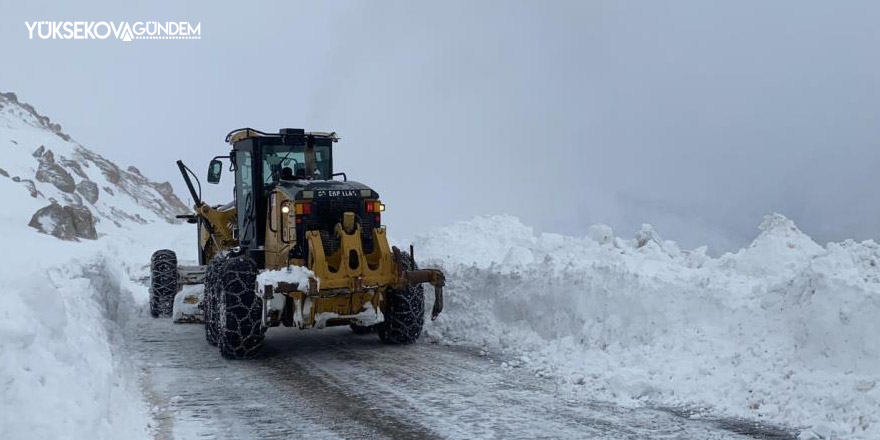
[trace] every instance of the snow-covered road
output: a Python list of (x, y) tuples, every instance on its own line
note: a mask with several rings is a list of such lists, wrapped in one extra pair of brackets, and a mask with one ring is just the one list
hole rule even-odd
[(791, 437), (785, 433), (732, 420), (694, 420), (673, 411), (641, 408), (632, 409), (582, 400), (559, 389), (552, 380), (538, 378), (524, 370), (497, 368), (499, 360), (476, 350), (425, 343), (404, 347), (382, 345), (374, 335), (355, 336), (347, 327), (308, 332), (276, 328), (268, 333), (266, 348), (260, 358), (249, 361), (229, 361), (222, 359), (216, 349), (205, 343), (201, 324), (179, 325), (142, 316), (134, 326), (133, 347), (144, 370), (143, 382), (155, 415), (157, 439), (219, 438), (224, 439), (336, 438), (453, 439), (493, 438), (726, 439), (751, 438), (779, 439)]
[(683, 249), (646, 224), (632, 235), (594, 224), (574, 237), (542, 232), (508, 215), (488, 215), (454, 223), (395, 245), (414, 245), (419, 266), (446, 272), (445, 310), (438, 320), (427, 322), (420, 342), (411, 348), (378, 345), (375, 336), (354, 336), (346, 329), (307, 332), (272, 330), (264, 356), (252, 362), (227, 362), (203, 341), (202, 328), (145, 318), (149, 256), (155, 249), (174, 249), (181, 263), (192, 264), (196, 256), (193, 226), (166, 221), (189, 209), (174, 196), (170, 183), (152, 182), (135, 168), (117, 165), (71, 139), (59, 126), (10, 94), (0, 94), (0, 144), (7, 152), (0, 171), (0, 196), (10, 208), (0, 212), (6, 248), (14, 250), (0, 257), (0, 427), (1, 439), (289, 438), (298, 432), (321, 438), (538, 438), (685, 438), (788, 437), (726, 417), (790, 427), (804, 440), (835, 439), (874, 440), (880, 437), (880, 243), (870, 240), (817, 243), (781, 213), (766, 215), (752, 244), (717, 256), (704, 247)]

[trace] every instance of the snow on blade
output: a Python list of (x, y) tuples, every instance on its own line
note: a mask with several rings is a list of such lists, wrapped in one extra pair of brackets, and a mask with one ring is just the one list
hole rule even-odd
[(441, 266), (447, 273), (446, 312), (435, 322), (425, 325), (429, 339), (480, 345), (521, 360), (517, 362), (595, 398), (631, 405), (656, 404), (702, 409), (714, 413), (804, 428), (804, 435), (880, 438), (880, 318), (880, 247), (874, 241), (831, 243), (822, 248), (779, 213), (766, 216), (759, 235), (748, 248), (716, 258), (707, 257), (705, 248), (684, 251), (645, 224), (633, 240), (619, 238), (606, 226), (592, 227), (585, 238), (536, 233), (511, 216), (481, 217), (444, 228), (415, 240), (422, 264)]
[(314, 272), (304, 267), (298, 266), (290, 266), (285, 269), (262, 271), (257, 277), (257, 284), (260, 286), (271, 285), (276, 286), (280, 283), (297, 284), (302, 289), (308, 289), (309, 279), (313, 278), (319, 281)]
[(204, 284), (197, 284), (195, 285), (186, 285), (182, 286), (181, 291), (175, 294), (172, 309), (172, 322), (177, 323), (204, 323), (204, 314), (200, 307), (204, 288)]

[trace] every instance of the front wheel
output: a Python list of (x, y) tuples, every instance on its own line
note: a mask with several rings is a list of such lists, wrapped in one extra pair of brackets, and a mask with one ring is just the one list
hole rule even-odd
[(172, 313), (173, 303), (174, 297), (178, 290), (179, 285), (177, 259), (175, 252), (164, 248), (153, 253), (150, 266), (151, 272), (149, 294), (150, 312), (153, 317), (170, 317)]
[(262, 301), (256, 289), (257, 266), (253, 260), (247, 257), (234, 257), (227, 260), (223, 263), (219, 272), (219, 294), (217, 298), (217, 313), (219, 320), (219, 331), (218, 344), (222, 355), (229, 359), (245, 359), (254, 357), (262, 348), (266, 328), (262, 326)]
[[(421, 334), (424, 322), (424, 312), (425, 308), (424, 290), (421, 284), (407, 285), (403, 288), (386, 291), (386, 304), (384, 314), (384, 321), (377, 326), (378, 334), (381, 341), (390, 344), (409, 344), (415, 342)], [(404, 252), (400, 254), (404, 270), (411, 270), (418, 269), (410, 254)]]

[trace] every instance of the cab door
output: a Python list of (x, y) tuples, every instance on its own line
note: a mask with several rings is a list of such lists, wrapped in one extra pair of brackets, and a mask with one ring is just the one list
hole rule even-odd
[(239, 241), (242, 247), (253, 247), (255, 244), (257, 223), (255, 217), (255, 199), (256, 195), (254, 186), (255, 182), (254, 176), (253, 155), (251, 151), (247, 150), (237, 150), (235, 153), (235, 164), (236, 168), (235, 179), (235, 197), (237, 212), (237, 225)]

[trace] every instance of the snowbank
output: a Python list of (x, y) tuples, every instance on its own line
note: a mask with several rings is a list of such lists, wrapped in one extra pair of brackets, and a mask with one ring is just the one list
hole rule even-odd
[(3, 291), (0, 297), (0, 382), (3, 390), (0, 402), (0, 425), (5, 439), (110, 438), (147, 438), (146, 426), (149, 420), (137, 383), (136, 370), (118, 348), (125, 323), (133, 310), (130, 297), (118, 282), (122, 275), (102, 257), (52, 267), (27, 270), (3, 278)]
[[(138, 368), (130, 362), (124, 338), (131, 315), (142, 310), (147, 299), (146, 289), (132, 281), (132, 274), (140, 274), (158, 240), (178, 240), (180, 233), (192, 238), (193, 228), (170, 225), (174, 215), (187, 209), (172, 192), (170, 184), (152, 182), (133, 167), (123, 169), (76, 142), (30, 106), (19, 102), (14, 95), (0, 93), (0, 147), (4, 151), (0, 172), (0, 196), (6, 209), (0, 210), (0, 227), (3, 231), (4, 247), (0, 262), (0, 439), (137, 439), (150, 437), (147, 429), (150, 419), (138, 386)], [(75, 210), (91, 230), (77, 237), (90, 239), (66, 243), (27, 226), (35, 211), (63, 205), (66, 210)], [(37, 225), (52, 231), (44, 216), (36, 216)]]
[(765, 217), (760, 234), (748, 248), (715, 259), (706, 255), (705, 248), (689, 251), (663, 239), (647, 224), (630, 241), (616, 237), (608, 226), (594, 226), (584, 238), (535, 233), (511, 216), (482, 217), (447, 227), (416, 239), (416, 252), (422, 265), (442, 266), (447, 272), (446, 312), (425, 331), (434, 340), (482, 345), (513, 360), (504, 365), (529, 368), (539, 375), (553, 376), (579, 392), (629, 405), (648, 404), (668, 405), (804, 428), (805, 438), (813, 433), (854, 438), (880, 438), (880, 306), (880, 246), (871, 241), (816, 244), (785, 217), (777, 214)]
[(134, 330), (128, 326), (135, 314), (144, 313), (147, 296), (146, 289), (131, 278), (143, 275), (143, 264), (148, 261), (151, 247), (141, 240), (178, 241), (182, 235), (191, 236), (190, 228), (161, 225), (136, 229), (131, 236), (104, 237), (88, 242), (64, 242), (49, 236), (38, 234), (23, 225), (6, 224), (8, 248), (17, 250), (0, 258), (0, 355), (0, 437), (7, 439), (145, 439), (151, 437), (148, 429), (151, 419), (139, 386), (139, 368), (132, 361), (126, 346), (125, 334)]

